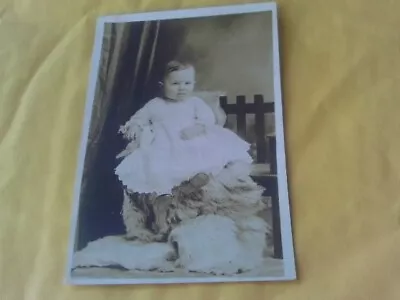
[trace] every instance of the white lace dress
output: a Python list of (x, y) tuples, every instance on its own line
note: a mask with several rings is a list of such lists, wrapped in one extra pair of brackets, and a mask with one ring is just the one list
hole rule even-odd
[[(202, 100), (194, 96), (182, 102), (169, 102), (159, 98), (152, 99), (129, 120), (124, 126), (125, 130), (135, 130), (132, 128), (140, 128), (141, 133), (139, 147), (126, 156), (115, 169), (115, 173), (124, 186), (132, 192), (166, 194), (171, 192), (172, 188), (200, 172), (210, 173), (215, 175), (222, 170), (227, 163), (237, 160), (251, 163), (252, 159), (248, 152), (250, 145), (231, 131), (216, 124), (215, 115), (209, 106)], [(206, 134), (187, 140), (181, 139), (181, 130), (197, 124), (206, 125)], [(132, 137), (135, 132), (131, 132)]]

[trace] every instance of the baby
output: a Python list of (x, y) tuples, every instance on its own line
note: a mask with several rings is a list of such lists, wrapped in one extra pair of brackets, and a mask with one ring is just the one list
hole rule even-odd
[(250, 145), (231, 131), (217, 124), (215, 113), (203, 100), (192, 95), (195, 83), (195, 68), (190, 64), (173, 61), (166, 66), (162, 82), (163, 96), (152, 99), (131, 117), (129, 121), (120, 129), (125, 137), (132, 140), (125, 151), (119, 156), (124, 158), (114, 171), (121, 182), (130, 192), (141, 193), (171, 194), (173, 187), (177, 186), (199, 173), (217, 175), (229, 162), (240, 161), (251, 164), (252, 159), (248, 152)]

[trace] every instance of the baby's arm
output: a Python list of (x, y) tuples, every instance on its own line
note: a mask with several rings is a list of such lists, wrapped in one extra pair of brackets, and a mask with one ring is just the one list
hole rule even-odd
[(201, 124), (194, 124), (194, 125), (183, 129), (181, 133), (181, 138), (184, 140), (188, 140), (198, 136), (206, 133), (206, 129), (205, 125)]
[(216, 118), (214, 112), (209, 105), (205, 103), (205, 101), (199, 98), (195, 98), (194, 100), (195, 110), (195, 114), (196, 124), (200, 124), (205, 126), (216, 125)]
[(195, 118), (193, 126), (188, 127), (183, 130), (181, 135), (182, 139), (187, 140), (206, 133), (209, 126), (216, 126), (216, 119), (213, 111), (203, 100), (198, 98), (193, 98), (193, 103), (195, 111)]
[(151, 116), (150, 109), (152, 105), (152, 101), (150, 101), (135, 113), (124, 125), (119, 128), (119, 133), (122, 133), (124, 137), (125, 138), (129, 140), (138, 140), (141, 130), (144, 126), (152, 124), (151, 123)]

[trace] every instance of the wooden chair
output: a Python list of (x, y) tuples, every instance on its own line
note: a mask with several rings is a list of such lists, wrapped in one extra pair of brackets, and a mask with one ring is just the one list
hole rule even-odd
[[(264, 102), (263, 95), (254, 95), (254, 103), (246, 103), (246, 96), (236, 96), (236, 103), (228, 103), (226, 95), (219, 98), (219, 105), (224, 110), (227, 115), (236, 115), (236, 130), (232, 128), (238, 135), (249, 142), (249, 134), (246, 119), (246, 114), (253, 114), (255, 117), (255, 161), (251, 175), (256, 182), (265, 187), (265, 191), (264, 196), (271, 199), (273, 236), (274, 244), (274, 257), (283, 259), (282, 251), (281, 228), (280, 224), (279, 201), (276, 153), (276, 139), (275, 134), (266, 134), (265, 129), (265, 113), (274, 113), (275, 109), (273, 102)], [(224, 125), (229, 128), (229, 125)]]

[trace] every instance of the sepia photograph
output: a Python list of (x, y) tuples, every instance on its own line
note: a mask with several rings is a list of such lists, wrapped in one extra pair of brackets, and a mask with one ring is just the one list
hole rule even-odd
[(75, 185), (66, 281), (73, 285), (118, 284), (145, 284), (283, 281), (296, 279), (286, 166), (280, 69), (277, 7), (275, 3), (261, 3), (99, 17), (97, 22)]

